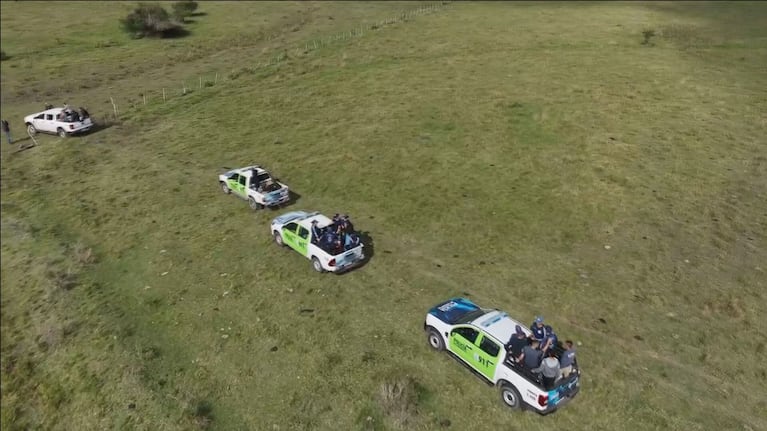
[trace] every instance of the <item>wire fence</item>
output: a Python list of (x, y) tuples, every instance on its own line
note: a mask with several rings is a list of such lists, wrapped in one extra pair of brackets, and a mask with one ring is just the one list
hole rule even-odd
[[(135, 110), (147, 105), (167, 102), (206, 88), (217, 86), (223, 83), (235, 80), (242, 76), (252, 75), (277, 66), (291, 58), (297, 59), (308, 56), (314, 51), (336, 44), (351, 40), (396, 24), (410, 21), (417, 17), (434, 13), (444, 9), (452, 1), (441, 1), (420, 6), (416, 8), (402, 12), (395, 16), (372, 23), (356, 26), (348, 30), (339, 32), (329, 36), (313, 39), (290, 49), (283, 49), (254, 64), (223, 72), (217, 72), (199, 75), (193, 78), (181, 79), (177, 87), (166, 87), (158, 89), (142, 90), (138, 94), (139, 100), (129, 97), (109, 97), (109, 108), (111, 112), (103, 117), (107, 121), (119, 121), (126, 110)], [(267, 41), (276, 38), (278, 34), (267, 36)]]

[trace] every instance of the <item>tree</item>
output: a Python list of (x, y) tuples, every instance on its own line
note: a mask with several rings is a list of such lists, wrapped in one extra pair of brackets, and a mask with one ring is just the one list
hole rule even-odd
[(182, 32), (182, 28), (178, 23), (171, 21), (169, 13), (162, 7), (158, 4), (139, 3), (135, 9), (126, 17), (120, 21), (123, 29), (135, 38), (141, 38), (146, 36), (153, 37), (171, 37), (177, 35)]
[(174, 17), (181, 22), (184, 22), (187, 17), (192, 15), (196, 10), (198, 6), (197, 1), (187, 0), (174, 2), (172, 6)]

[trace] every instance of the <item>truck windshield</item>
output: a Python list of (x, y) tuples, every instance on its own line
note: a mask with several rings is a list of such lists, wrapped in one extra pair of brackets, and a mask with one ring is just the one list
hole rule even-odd
[(467, 313), (454, 320), (453, 324), (464, 324), (475, 320), (489, 311), (486, 310), (478, 309)]

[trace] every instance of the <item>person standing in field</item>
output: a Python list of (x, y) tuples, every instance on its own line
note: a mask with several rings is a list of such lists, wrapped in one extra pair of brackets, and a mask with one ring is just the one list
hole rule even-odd
[(11, 137), (9, 124), (7, 120), (3, 119), (1, 122), (2, 131), (6, 136), (8, 144), (12, 144), (12, 137)]

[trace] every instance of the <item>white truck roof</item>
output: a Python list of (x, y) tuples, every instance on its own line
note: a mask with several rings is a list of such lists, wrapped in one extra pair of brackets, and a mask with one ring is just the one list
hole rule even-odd
[(513, 319), (505, 312), (494, 310), (483, 315), (471, 322), (471, 324), (481, 328), (502, 343), (507, 343), (516, 331), (516, 326), (520, 325), (527, 336), (531, 336), (531, 331), (523, 324)]

